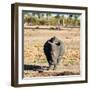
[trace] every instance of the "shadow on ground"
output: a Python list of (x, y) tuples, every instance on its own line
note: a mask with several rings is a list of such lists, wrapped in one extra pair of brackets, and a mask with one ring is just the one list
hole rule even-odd
[(39, 71), (47, 70), (48, 67), (46, 66), (32, 65), (24, 65), (24, 70), (28, 70)]
[[(80, 73), (79, 72), (73, 72), (73, 71), (62, 71), (61, 73), (60, 71), (51, 70), (49, 71), (47, 70), (48, 66), (39, 66), (39, 65), (24, 65), (24, 70), (29, 72), (28, 73), (25, 73), (25, 75), (28, 75), (28, 76), (31, 75), (31, 77), (37, 77), (37, 76), (64, 76), (64, 75), (80, 75)], [(32, 73), (32, 72), (34, 72)], [(37, 71), (37, 72), (36, 71)], [(32, 75), (31, 75), (32, 74)]]

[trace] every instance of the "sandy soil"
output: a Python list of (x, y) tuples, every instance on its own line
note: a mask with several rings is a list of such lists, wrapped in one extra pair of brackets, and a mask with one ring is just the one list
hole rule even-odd
[[(53, 30), (46, 30), (26, 29), (24, 31), (24, 77), (37, 77), (41, 76), (39, 77), (48, 76), (54, 76), (71, 75), (79, 75), (80, 73), (80, 32), (79, 28), (71, 28), (73, 29), (59, 30), (61, 31)], [(50, 38), (54, 36), (55, 36), (63, 41), (65, 45), (65, 53), (57, 69), (57, 70), (52, 71), (54, 70), (47, 71), (46, 69), (48, 68), (48, 64), (45, 56), (43, 50), (43, 46), (46, 41)]]

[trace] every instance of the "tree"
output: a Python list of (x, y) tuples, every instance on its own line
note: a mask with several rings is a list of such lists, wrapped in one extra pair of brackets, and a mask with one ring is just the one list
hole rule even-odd
[(47, 25), (51, 24), (49, 22), (49, 17), (51, 17), (51, 13), (49, 12), (46, 13), (47, 21)]
[(57, 27), (59, 31), (61, 27), (60, 28), (61, 24), (60, 19), (60, 14), (57, 14), (55, 17), (57, 21)]
[(64, 15), (65, 14), (61, 15), (60, 20), (61, 22), (60, 23), (64, 26), (65, 25), (64, 20), (65, 19)]
[(78, 23), (79, 20), (78, 21), (79, 16), (80, 15), (74, 15), (74, 22), (75, 26), (79, 24), (79, 21)]
[(73, 15), (71, 14), (69, 14), (68, 19), (68, 25), (70, 25), (71, 27), (72, 23), (72, 19)]
[(40, 20), (40, 13), (38, 11), (37, 15)]
[(24, 23), (25, 23), (29, 24), (31, 21), (30, 15), (29, 14), (25, 14), (24, 17)]
[(41, 15), (42, 19), (44, 17), (44, 13), (41, 13), (40, 17)]

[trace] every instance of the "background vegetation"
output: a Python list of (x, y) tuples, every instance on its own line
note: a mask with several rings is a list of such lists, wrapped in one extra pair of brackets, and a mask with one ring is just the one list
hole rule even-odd
[(29, 13), (31, 12), (27, 13), (24, 13), (24, 24), (33, 26), (34, 25), (50, 25), (57, 26), (55, 25), (68, 26), (80, 26), (80, 15), (76, 14), (65, 14), (53, 13), (55, 14), (51, 13), (47, 13), (35, 12)]

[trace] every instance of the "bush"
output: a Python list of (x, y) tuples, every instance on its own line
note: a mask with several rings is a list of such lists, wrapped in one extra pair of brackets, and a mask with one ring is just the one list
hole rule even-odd
[(35, 29), (39, 29), (38, 25)]
[(44, 19), (40, 19), (39, 21), (39, 25), (45, 25), (46, 24), (46, 20)]
[(53, 27), (48, 28), (51, 30), (55, 30), (55, 28)]

